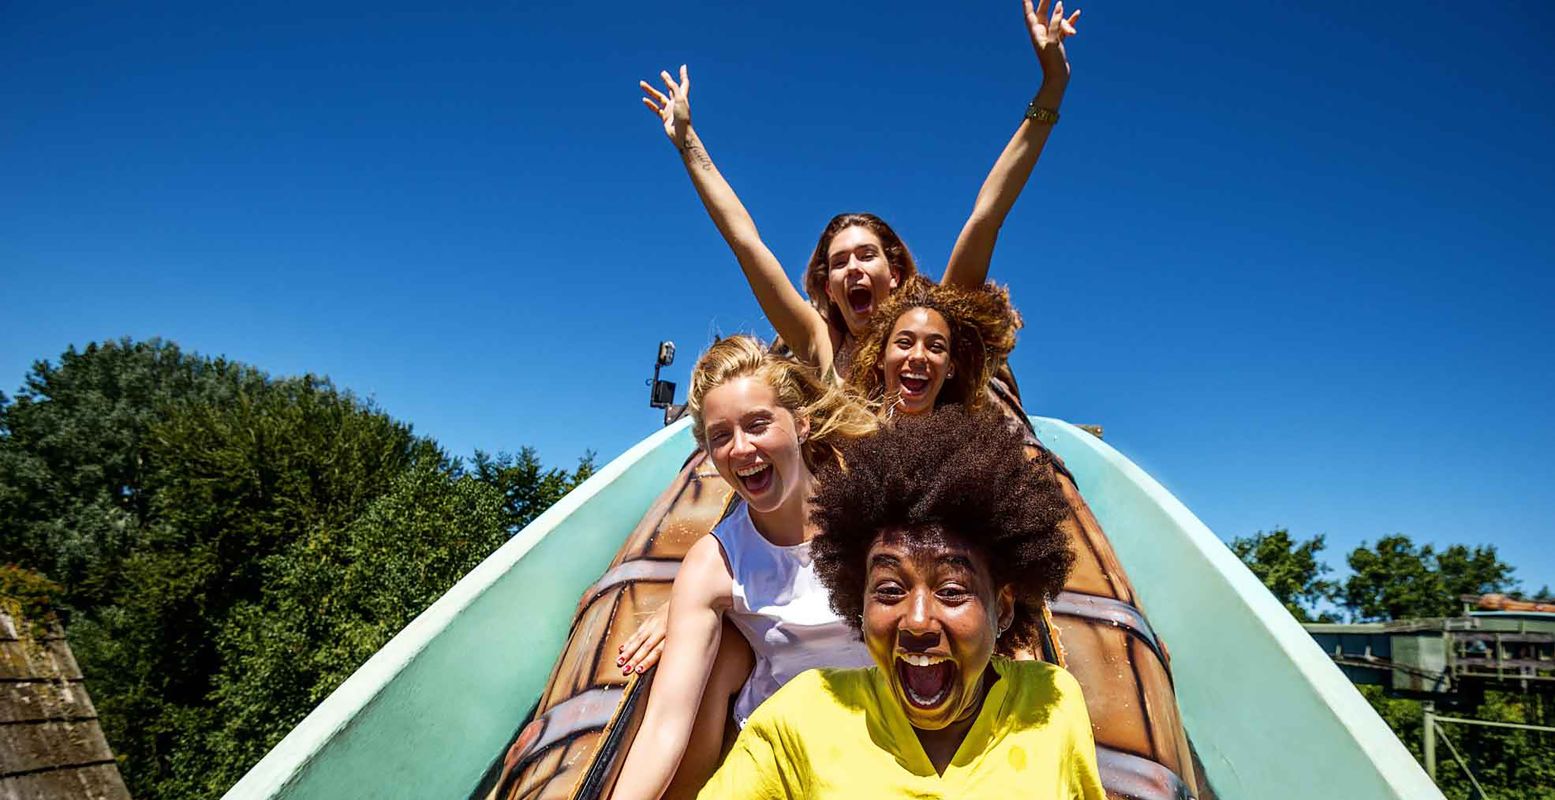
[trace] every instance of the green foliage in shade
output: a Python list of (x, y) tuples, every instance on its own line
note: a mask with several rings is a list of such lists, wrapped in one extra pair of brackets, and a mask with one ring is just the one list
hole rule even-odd
[(1348, 556), (1348, 564), (1354, 573), (1344, 584), (1344, 603), (1356, 619), (1371, 620), (1453, 616), (1462, 608), (1461, 595), (1506, 592), (1516, 587), (1512, 566), (1500, 561), (1493, 546), (1452, 545), (1438, 552), (1430, 545), (1417, 546), (1406, 536), (1396, 534), (1381, 538), (1373, 547), (1358, 547)]
[(145, 436), (164, 408), (175, 399), (195, 401), (244, 371), (226, 362), (186, 357), (175, 345), (155, 340), (140, 342), (125, 340), (67, 349), (57, 364), (36, 362), (15, 399), (0, 395), (0, 548), (5, 560), (32, 566), (66, 586), (72, 604), (92, 606), (105, 601), (119, 562), (136, 546), (136, 536), (148, 513), (147, 497), (142, 490), (146, 468)]
[(66, 352), (57, 366), (40, 361), (15, 400), (0, 400), (0, 553), (59, 581), (72, 644), (133, 795), (144, 798), (210, 797), (220, 794), (389, 638), (518, 529), (593, 471), (591, 456), (573, 470), (545, 469), (532, 450), (493, 457), (478, 453), (470, 470), (371, 405), (317, 377), (274, 379), (243, 365), (184, 354), (172, 344), (123, 340)]
[[(1456, 616), (1463, 608), (1459, 595), (1515, 591), (1514, 567), (1499, 560), (1494, 547), (1450, 546), (1438, 551), (1430, 545), (1416, 546), (1407, 536), (1393, 535), (1354, 549), (1346, 559), (1354, 573), (1341, 586), (1321, 579), (1331, 569), (1317, 558), (1325, 543), (1322, 535), (1298, 542), (1282, 529), (1233, 540), (1231, 548), (1300, 621), (1313, 621), (1311, 612), (1317, 603), (1336, 603), (1352, 620), (1377, 621), (1424, 617)], [(1555, 800), (1555, 734), (1447, 724), (1444, 732), (1468, 759), (1470, 768), (1491, 797), (1509, 800)], [(1529, 694), (1491, 691), (1456, 708), (1438, 708), (1438, 713), (1477, 719), (1555, 726), (1555, 699)], [(1419, 761), (1423, 761), (1423, 707), (1419, 701), (1388, 696), (1381, 687), (1361, 686), (1360, 691)], [(1467, 800), (1477, 795), (1444, 744), (1437, 743), (1437, 783), (1450, 800)], [(1549, 596), (1547, 586), (1534, 596)]]
[(58, 598), (63, 594), (63, 588), (34, 571), (25, 569), (12, 564), (0, 564), (0, 609), (12, 617), (13, 621), (25, 626), (25, 635), (40, 636), (48, 625), (55, 620), (54, 608)]
[(1332, 569), (1318, 558), (1326, 546), (1324, 535), (1297, 543), (1285, 528), (1277, 528), (1267, 533), (1261, 531), (1250, 537), (1238, 537), (1230, 543), (1231, 548), (1297, 619), (1303, 621), (1332, 621), (1332, 615), (1328, 611), (1317, 612), (1318, 607), (1333, 600), (1338, 593), (1338, 584), (1323, 578)]
[[(1449, 800), (1470, 800), (1477, 797), (1470, 782), (1441, 739), (1445, 735), (1466, 758), (1478, 781), (1491, 797), (1507, 800), (1555, 800), (1555, 734), (1444, 723), (1439, 726), (1437, 749), (1437, 783)], [(1555, 726), (1555, 701), (1534, 695), (1492, 691), (1460, 708), (1438, 706), (1437, 714), (1492, 721)], [(1423, 704), (1415, 700), (1389, 697), (1380, 686), (1357, 687), (1415, 757), (1423, 763)]]

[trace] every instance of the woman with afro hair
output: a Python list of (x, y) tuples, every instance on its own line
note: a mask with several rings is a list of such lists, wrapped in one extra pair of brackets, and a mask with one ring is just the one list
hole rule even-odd
[(752, 715), (701, 798), (1010, 797), (1103, 800), (1087, 707), (1075, 678), (1058, 666), (1036, 661), (1013, 661), (995, 654), (1021, 610), (1031, 613), (1063, 584), (1073, 558), (1058, 525), (1067, 507), (1052, 473), (1028, 459), (1019, 437), (996, 416), (951, 408), (908, 419), (848, 448), (845, 467), (828, 467), (814, 502), (816, 570), (837, 613), (861, 634), (874, 665), (866, 668), (809, 670), (787, 683)]
[(1012, 350), (1022, 321), (1010, 303), (1007, 290), (992, 284), (973, 289), (937, 284), (918, 279), (896, 293), (872, 319), (868, 332), (861, 339), (855, 366), (847, 382), (851, 391), (877, 404), (888, 415), (917, 415), (951, 403), (976, 411), (985, 407), (990, 378)]

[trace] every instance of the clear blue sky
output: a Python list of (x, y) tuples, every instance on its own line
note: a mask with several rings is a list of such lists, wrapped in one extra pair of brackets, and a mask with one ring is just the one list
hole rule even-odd
[[(658, 425), (643, 384), (660, 338), (679, 343), (678, 382), (715, 332), (770, 331), (634, 84), (664, 67), (690, 63), (696, 124), (778, 255), (796, 272), (832, 213), (870, 209), (894, 223), (930, 273), (938, 274), (984, 174), (1014, 127), (1039, 78), (1014, 0), (969, 2), (507, 4), (469, 12), (378, 3), (3, 4), (0, 25), (0, 388), (13, 393), (32, 361), (99, 338), (162, 336), (201, 353), (239, 358), (277, 374), (324, 373), (460, 454), (533, 445), (553, 464), (592, 449), (608, 460)], [(1064, 114), (1034, 179), (1006, 226), (994, 265), (1029, 321), (1013, 361), (1032, 412), (1106, 426), (1108, 439), (1158, 477), (1224, 538), (1284, 524), (1300, 535), (1328, 533), (1334, 564), (1350, 546), (1397, 531), (1431, 542), (1495, 543), (1532, 587), (1554, 582), (1555, 386), (1555, 157), (1555, 5), (1536, 0), (1503, 3), (1221, 4), (1103, 3), (1084, 5)]]

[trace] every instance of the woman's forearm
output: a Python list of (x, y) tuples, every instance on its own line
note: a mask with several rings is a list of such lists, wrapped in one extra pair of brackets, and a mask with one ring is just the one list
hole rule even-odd
[(667, 648), (648, 698), (648, 706), (623, 766), (612, 800), (658, 800), (673, 779), (691, 738), (692, 728), (718, 645), (722, 617), (709, 609), (698, 609), (694, 625), (678, 619), (678, 629), (672, 629)]
[(776, 331), (800, 357), (812, 362), (829, 361), (829, 353), (821, 353), (822, 348), (829, 350), (830, 340), (823, 335), (825, 322), (789, 280), (781, 264), (761, 239), (753, 219), (730, 185), (715, 166), (703, 142), (694, 129), (688, 127), (678, 147), (684, 165), (695, 189), (705, 208), (737, 259), (761, 307)]
[[(1023, 121), (994, 164), (978, 194), (972, 212), (956, 242), (943, 279), (943, 283), (968, 287), (980, 287), (986, 280), (999, 231), (1031, 175), (1053, 127), (1053, 123), (1036, 121), (1028, 118)], [(1066, 87), (1066, 82), (1045, 82), (1033, 101), (1037, 107), (1057, 111)]]
[(760, 244), (760, 238), (753, 219), (710, 157), (703, 142), (694, 129), (688, 128), (678, 149), (684, 165), (695, 189), (709, 215), (730, 247), (739, 255), (740, 251)]
[(693, 545), (683, 561), (671, 591), (666, 647), (649, 694), (644, 720), (626, 758), (612, 798), (638, 800), (657, 800), (670, 784), (685, 753), (715, 659), (722, 628), (722, 610), (729, 606), (732, 582), (715, 537), (706, 536)]

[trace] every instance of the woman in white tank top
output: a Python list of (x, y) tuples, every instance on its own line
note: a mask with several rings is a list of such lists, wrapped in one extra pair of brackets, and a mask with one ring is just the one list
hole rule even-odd
[[(694, 795), (714, 770), (721, 752), (731, 697), (740, 724), (760, 702), (799, 672), (819, 666), (860, 666), (873, 663), (859, 640), (831, 608), (828, 595), (815, 576), (808, 551), (816, 529), (809, 523), (810, 500), (814, 492), (814, 467), (835, 457), (839, 441), (872, 433), (879, 424), (870, 410), (795, 361), (769, 354), (754, 338), (741, 336), (721, 340), (704, 354), (693, 371), (688, 401), (695, 436), (718, 471), (740, 496), (727, 518), (689, 549), (672, 588), (665, 646), (643, 720), (615, 787), (615, 799)], [(726, 619), (748, 640), (755, 663), (740, 649), (720, 645)]]
[(861, 640), (830, 606), (828, 592), (816, 576), (810, 552), (810, 540), (787, 546), (771, 543), (754, 525), (746, 502), (742, 499), (713, 531), (729, 567), (732, 604), (724, 614), (742, 633), (754, 652), (754, 665), (734, 704), (734, 719), (741, 728), (758, 705), (798, 674), (811, 668), (868, 666), (873, 663)]

